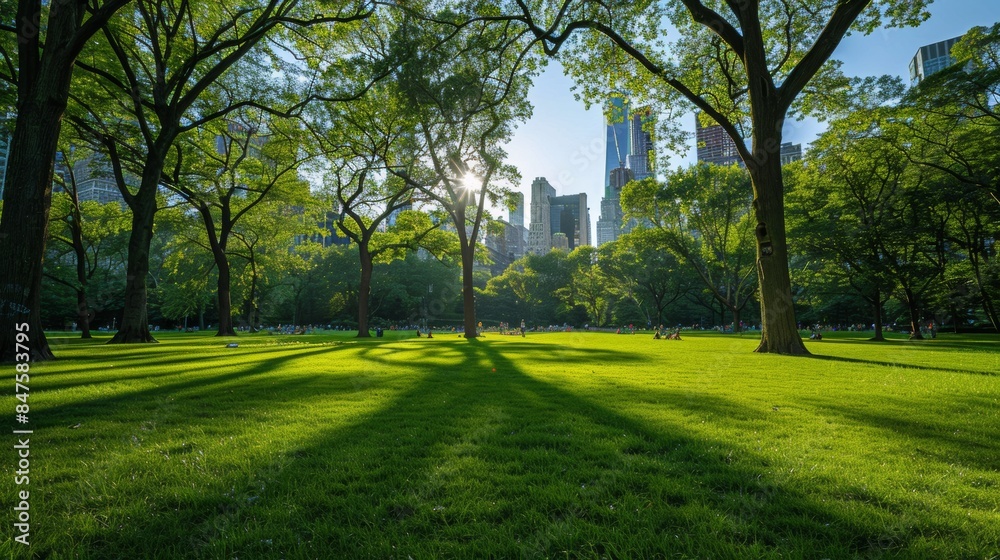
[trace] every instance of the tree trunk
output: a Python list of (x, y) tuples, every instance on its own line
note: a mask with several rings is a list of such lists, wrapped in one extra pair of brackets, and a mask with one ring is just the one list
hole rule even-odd
[(27, 343), (31, 362), (54, 358), (46, 339), (40, 319), (40, 303), (42, 267), (50, 204), (54, 158), (65, 101), (60, 105), (57, 100), (44, 94), (20, 104), (10, 148), (3, 200), (3, 211), (0, 220), (0, 361), (9, 362), (15, 359), (15, 325), (27, 322), (29, 335)]
[(88, 339), (92, 338), (90, 331), (90, 312), (86, 294), (86, 290), (89, 278), (87, 273), (86, 250), (83, 240), (82, 223), (82, 216), (76, 183), (74, 178), (71, 194), (73, 207), (72, 220), (70, 224), (74, 252), (76, 260), (77, 280), (80, 286), (77, 290), (77, 310), (82, 339)]
[(921, 320), (919, 307), (917, 299), (913, 293), (908, 287), (904, 291), (906, 298), (906, 303), (909, 311), (911, 327), (911, 332), (909, 336), (910, 340), (920, 340), (924, 339), (920, 329)]
[(874, 324), (875, 333), (873, 338), (870, 340), (875, 341), (884, 342), (885, 340), (883, 332), (883, 320), (881, 292), (882, 291), (876, 290), (873, 304)]
[(781, 138), (781, 119), (773, 118), (754, 121), (754, 162), (748, 162), (755, 196), (753, 204), (756, 219), (757, 261), (761, 308), (762, 332), (761, 341), (756, 351), (784, 354), (803, 355), (808, 354), (797, 327), (791, 292), (783, 198), (783, 181), (779, 154)]
[(232, 316), (231, 293), (231, 276), (229, 263), (224, 250), (221, 249), (213, 250), (218, 271), (217, 292), (217, 300), (219, 315), (219, 326), (216, 336), (236, 336), (233, 324)]
[(367, 246), (367, 240), (363, 243), (359, 244), (359, 254), (361, 267), (361, 271), (358, 298), (358, 332), (357, 337), (362, 338), (370, 337), (368, 318), (369, 310), (369, 303), (373, 266), (372, 257)]
[(90, 312), (85, 290), (81, 289), (77, 289), (78, 315), (79, 325), (81, 329), (81, 339), (91, 339), (92, 337), (90, 330)]
[(478, 338), (478, 334), (476, 318), (474, 293), (473, 272), (475, 245), (471, 240), (467, 242), (462, 242), (462, 269), (463, 293), (464, 337), (468, 339)]
[[(979, 256), (973, 251), (969, 251), (970, 257), (969, 261), (972, 265), (977, 285), (982, 299), (983, 309), (985, 313), (993, 325), (995, 330), (1000, 331), (1000, 319), (997, 312), (996, 307), (987, 287), (983, 281)], [(957, 315), (954, 321), (957, 326)]]
[(156, 199), (155, 195), (161, 172), (163, 159), (151, 153), (147, 159), (139, 192), (134, 197), (130, 206), (132, 213), (132, 228), (128, 247), (127, 274), (125, 296), (125, 304), (121, 326), (109, 343), (146, 343), (157, 342), (150, 334), (148, 321), (146, 280), (149, 270), (149, 251), (152, 235), (153, 221), (156, 209)]

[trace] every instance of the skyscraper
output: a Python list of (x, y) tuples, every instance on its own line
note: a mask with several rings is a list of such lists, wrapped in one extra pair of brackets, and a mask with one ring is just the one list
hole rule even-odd
[(606, 189), (605, 196), (601, 202), (601, 213), (597, 225), (597, 246), (616, 240), (623, 232), (623, 221), (624, 215), (620, 204), (621, 192), (623, 188), (627, 183), (635, 178), (631, 170), (620, 166), (609, 173), (610, 184)]
[[(621, 189), (631, 180), (640, 180), (654, 175), (653, 154), (654, 144), (651, 130), (656, 119), (650, 107), (638, 108), (631, 112), (627, 101), (620, 93), (612, 96), (609, 104), (608, 137), (605, 192), (600, 205), (601, 212), (596, 225), (596, 241), (597, 245), (617, 240), (620, 235), (631, 230), (631, 227), (623, 226), (623, 214), (620, 204)], [(623, 141), (622, 137), (627, 128), (628, 142)]]
[(509, 222), (511, 225), (524, 227), (524, 194), (519, 192), (515, 192), (511, 194), (511, 196), (514, 202), (513, 208), (509, 209)]
[(610, 98), (607, 110), (606, 121), (606, 162), (604, 178), (606, 188), (610, 186), (610, 175), (613, 169), (626, 166), (628, 156), (632, 153), (628, 101), (623, 93), (614, 93)]
[(802, 149), (801, 144), (795, 144), (789, 142), (780, 144), (780, 154), (781, 164), (784, 165), (802, 159)]
[(555, 190), (544, 177), (536, 177), (531, 186), (530, 220), (527, 251), (539, 255), (547, 253), (551, 248), (551, 230), (550, 198), (555, 197)]
[(565, 234), (567, 248), (571, 250), (579, 246), (590, 244), (591, 235), (590, 228), (589, 212), (586, 193), (560, 196), (556, 196), (555, 190), (544, 177), (537, 177), (532, 184), (530, 209), (531, 219), (528, 235), (528, 244), (527, 251), (536, 254), (545, 254), (553, 248), (553, 235), (560, 233)]
[(951, 55), (951, 48), (962, 38), (961, 36), (920, 47), (910, 62), (909, 69), (911, 84), (915, 85), (927, 77), (950, 66), (956, 62)]
[(655, 123), (655, 117), (650, 107), (643, 107), (635, 110), (630, 116), (631, 152), (628, 158), (628, 167), (631, 171), (635, 180), (640, 180), (654, 175), (653, 154), (654, 144), (651, 130)]
[(743, 164), (735, 143), (722, 126), (716, 124), (704, 126), (699, 114), (696, 121), (697, 161), (719, 165)]

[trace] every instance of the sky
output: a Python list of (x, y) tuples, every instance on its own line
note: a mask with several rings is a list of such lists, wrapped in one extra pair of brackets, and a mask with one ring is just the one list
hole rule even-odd
[[(605, 138), (606, 130), (601, 107), (586, 110), (582, 101), (576, 101), (570, 89), (574, 82), (563, 74), (559, 63), (550, 63), (542, 75), (537, 77), (528, 97), (535, 109), (531, 119), (519, 127), (507, 148), (510, 162), (519, 167), (522, 177), (518, 190), (525, 194), (525, 217), (529, 217), (530, 186), (535, 177), (544, 177), (555, 187), (557, 195), (586, 193), (590, 211), (591, 235), (595, 237), (604, 187)], [(897, 75), (909, 84), (908, 64), (920, 46), (959, 36), (975, 25), (989, 26), (1000, 20), (1000, 3), (996, 0), (936, 0), (928, 7), (932, 16), (918, 28), (880, 29), (867, 36), (855, 35), (844, 39), (832, 56), (844, 63), (842, 71), (849, 76)], [(784, 129), (784, 142), (802, 143), (804, 151), (823, 129), (819, 122), (789, 122)], [(693, 138), (687, 154), (671, 154), (670, 163), (673, 168), (694, 162)], [(694, 115), (687, 115), (683, 124), (693, 135)]]

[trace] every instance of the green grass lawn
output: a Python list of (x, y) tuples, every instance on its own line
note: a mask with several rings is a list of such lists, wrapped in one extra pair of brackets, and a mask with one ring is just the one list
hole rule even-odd
[[(156, 346), (113, 346), (52, 336), (57, 362), (32, 364), (30, 387), (30, 548), (14, 543), (11, 508), (15, 500), (16, 435), (7, 435), (0, 492), (8, 511), (0, 553), (16, 557), (104, 559), (507, 558), (829, 558), (1000, 559), (1000, 337), (942, 335), (934, 341), (871, 343), (845, 333), (807, 344), (813, 358), (753, 354), (754, 336), (685, 335), (682, 341), (652, 340), (651, 336), (586, 333), (529, 334), (528, 338), (492, 336), (474, 342), (443, 333), (432, 339), (398, 338), (390, 331), (385, 339), (358, 340), (336, 335), (239, 336), (237, 349), (210, 335), (162, 334)], [(12, 365), (2, 403), (15, 430)]]

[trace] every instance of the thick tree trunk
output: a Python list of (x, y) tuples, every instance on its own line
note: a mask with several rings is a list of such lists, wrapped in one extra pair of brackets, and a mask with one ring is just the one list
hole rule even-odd
[(217, 290), (217, 300), (219, 315), (219, 324), (218, 331), (216, 336), (236, 336), (233, 324), (232, 316), (231, 293), (231, 276), (229, 262), (223, 249), (213, 250), (218, 271)]
[(358, 332), (357, 337), (362, 338), (370, 337), (368, 318), (369, 310), (369, 303), (373, 266), (372, 257), (367, 247), (367, 243), (359, 244), (359, 254), (361, 267), (361, 271), (358, 298)]
[[(756, 219), (757, 261), (761, 307), (762, 331), (761, 341), (756, 351), (798, 355), (808, 354), (797, 327), (791, 292), (783, 198), (783, 184), (779, 151), (781, 137), (779, 124), (776, 118), (770, 127), (755, 122), (755, 143), (754, 155), (757, 160), (753, 165), (749, 165), (755, 194), (753, 205)], [(762, 134), (757, 136), (758, 129)]]
[(42, 95), (40, 99), (33, 99), (20, 104), (10, 149), (3, 200), (3, 211), (0, 220), (0, 361), (15, 361), (15, 326), (27, 322), (29, 335), (27, 343), (31, 362), (54, 358), (46, 339), (40, 319), (40, 303), (42, 266), (51, 197), (53, 167), (65, 97), (61, 105), (57, 99)]
[(473, 273), (475, 246), (473, 242), (462, 242), (462, 273), (463, 295), (464, 337), (468, 339), (478, 338), (478, 331), (476, 317), (474, 291)]
[(885, 341), (883, 330), (883, 320), (881, 291), (876, 290), (873, 304), (874, 326), (875, 333), (871, 340), (881, 342)]
[(81, 330), (81, 339), (91, 339), (92, 337), (90, 330), (90, 312), (87, 300), (86, 293), (83, 289), (79, 289), (77, 292), (78, 323)]
[(920, 329), (921, 322), (919, 306), (917, 299), (911, 290), (907, 288), (904, 291), (906, 298), (906, 302), (910, 317), (911, 330), (909, 338), (915, 340), (920, 340), (924, 339)]
[(163, 159), (151, 154), (147, 159), (142, 178), (142, 183), (130, 206), (132, 211), (132, 229), (128, 245), (127, 274), (125, 296), (125, 304), (121, 326), (109, 343), (145, 343), (158, 342), (150, 335), (148, 319), (146, 279), (149, 271), (149, 251), (156, 208), (156, 200), (155, 195), (161, 172)]

